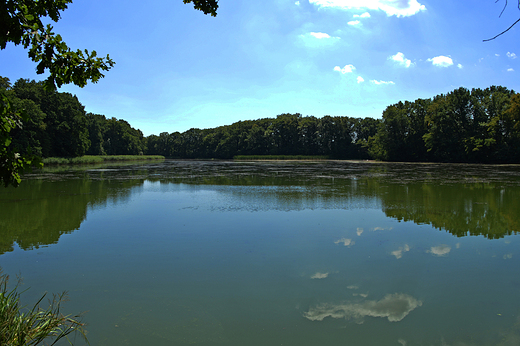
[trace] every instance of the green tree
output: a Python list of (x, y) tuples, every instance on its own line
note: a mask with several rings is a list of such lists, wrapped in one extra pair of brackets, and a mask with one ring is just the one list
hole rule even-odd
[(104, 142), (104, 129), (107, 122), (105, 116), (91, 113), (86, 114), (87, 121), (87, 125), (89, 136), (90, 146), (86, 154), (91, 155), (106, 155), (106, 153), (103, 146)]
[(406, 156), (405, 155), (407, 148), (405, 139), (407, 138), (409, 131), (410, 121), (407, 115), (406, 109), (408, 105), (401, 102), (387, 107), (383, 113), (383, 121), (380, 123), (377, 134), (373, 138), (370, 151), (373, 156), (378, 159), (392, 161), (406, 161)]

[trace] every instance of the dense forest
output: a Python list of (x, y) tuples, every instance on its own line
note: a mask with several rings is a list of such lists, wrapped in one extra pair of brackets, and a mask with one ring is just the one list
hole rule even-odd
[(70, 94), (53, 91), (44, 88), (44, 83), (20, 79), (12, 85), (8, 79), (0, 77), (0, 91), (6, 94), (15, 111), (21, 111), (29, 114), (30, 118), (23, 125), (12, 130), (13, 144), (22, 154), (30, 151), (34, 154), (44, 157), (75, 157), (85, 155), (135, 155), (144, 154), (146, 146), (146, 140), (141, 131), (132, 128), (128, 122), (113, 118), (109, 119), (102, 115), (87, 113), (77, 97)]
[(320, 118), (298, 114), (281, 114), (276, 117), (236, 122), (230, 125), (207, 129), (193, 128), (184, 132), (163, 133), (144, 137), (141, 131), (133, 128), (125, 121), (85, 112), (84, 107), (74, 95), (46, 90), (43, 83), (20, 79), (13, 84), (6, 78), (0, 78), (0, 89), (7, 95), (15, 109), (30, 114), (30, 120), (13, 133), (13, 144), (22, 152), (29, 150), (43, 157), (72, 157), (84, 155), (161, 155), (172, 158), (207, 158), (230, 159), (237, 155), (319, 155), (337, 159), (374, 159), (392, 161), (507, 163), (520, 163), (520, 95), (504, 87), (492, 86), (484, 90), (459, 88), (447, 94), (438, 95), (431, 99), (419, 99), (413, 102), (407, 101), (388, 106), (382, 114), (382, 119), (335, 116), (324, 116)]

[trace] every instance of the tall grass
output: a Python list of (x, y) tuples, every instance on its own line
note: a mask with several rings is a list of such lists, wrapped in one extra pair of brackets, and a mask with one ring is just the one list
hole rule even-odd
[(118, 161), (116, 162), (126, 161), (153, 160), (164, 159), (164, 156), (156, 155), (116, 155), (104, 156), (84, 155), (84, 156), (72, 158), (60, 158), (52, 157), (43, 159), (44, 165), (54, 165), (77, 164), (91, 164), (107, 162), (111, 162)]
[(240, 161), (257, 160), (313, 160), (311, 161), (320, 160), (327, 160), (329, 156), (311, 155), (237, 155), (232, 159)]
[(9, 290), (8, 287), (9, 276), (2, 273), (0, 268), (0, 345), (5, 346), (28, 346), (44, 344), (54, 345), (59, 340), (66, 338), (72, 346), (72, 343), (68, 336), (74, 333), (79, 333), (85, 340), (88, 343), (83, 325), (78, 319), (80, 316), (66, 316), (61, 313), (61, 305), (66, 299), (66, 293), (54, 295), (47, 309), (43, 309), (39, 306), (46, 296), (45, 293), (36, 304), (30, 309), (20, 305), (19, 281), (13, 289)]

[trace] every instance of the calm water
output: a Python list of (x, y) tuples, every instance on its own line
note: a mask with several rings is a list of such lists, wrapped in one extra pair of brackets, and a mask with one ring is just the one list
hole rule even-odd
[(520, 166), (414, 165), (332, 162), (310, 163), (251, 163), (166, 161), (157, 163), (49, 171), (28, 177), (18, 189), (0, 189), (0, 267), (13, 277), (20, 273), (24, 277), (25, 298), (28, 304), (44, 292), (70, 291), (65, 313), (86, 312), (90, 345), (397, 345), (520, 345), (520, 237), (515, 233), (520, 230)]

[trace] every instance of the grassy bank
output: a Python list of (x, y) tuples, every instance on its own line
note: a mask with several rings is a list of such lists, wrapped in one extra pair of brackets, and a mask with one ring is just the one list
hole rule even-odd
[(319, 160), (327, 160), (329, 156), (309, 155), (238, 155), (234, 156), (234, 160), (242, 161), (261, 160), (314, 160), (312, 161)]
[(52, 157), (43, 159), (44, 165), (57, 165), (80, 164), (91, 164), (107, 162), (135, 161), (164, 159), (164, 156), (156, 155), (124, 155), (102, 156), (98, 156), (86, 155), (81, 157), (69, 158), (60, 158)]

